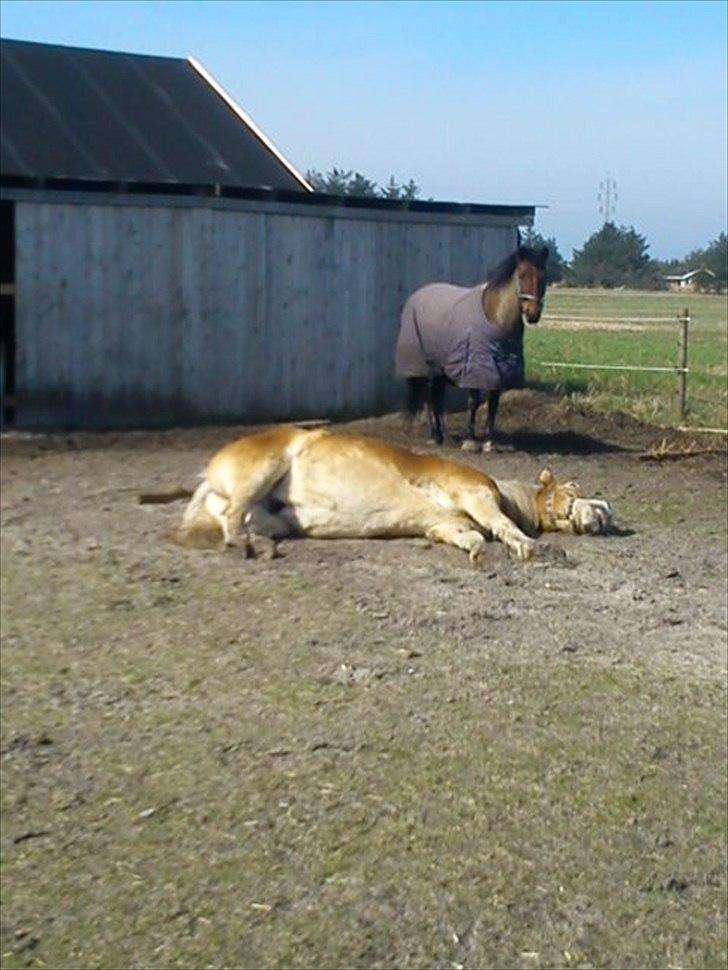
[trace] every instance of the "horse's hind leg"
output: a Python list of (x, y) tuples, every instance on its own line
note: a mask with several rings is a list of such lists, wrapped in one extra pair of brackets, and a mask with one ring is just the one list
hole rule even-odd
[(444, 401), (446, 381), (442, 375), (429, 379), (428, 412), (428, 424), (432, 441), (438, 445), (442, 445), (444, 440)]
[(480, 446), (476, 439), (475, 433), (476, 417), (477, 411), (482, 401), (482, 396), (480, 390), (476, 389), (468, 389), (468, 420), (465, 437), (461, 446), (462, 450), (471, 452), (480, 451)]
[(209, 482), (205, 478), (196, 488), (183, 514), (182, 528), (190, 528), (197, 518), (201, 509), (206, 503), (207, 498), (213, 490)]
[(495, 423), (501, 392), (500, 390), (491, 390), (488, 395), (488, 404), (485, 428), (485, 437), (483, 447), (483, 451), (488, 452), (493, 451), (495, 444)]
[(225, 545), (234, 545), (236, 537), (240, 531), (244, 518), (253, 505), (268, 495), (290, 469), (290, 458), (284, 451), (248, 457), (245, 469), (239, 469), (226, 508), (221, 513), (221, 524)]
[(411, 418), (415, 418), (424, 405), (426, 393), (426, 382), (424, 378), (418, 377), (409, 377), (407, 380), (407, 389), (406, 412)]
[(411, 428), (415, 420), (423, 409), (427, 398), (428, 388), (427, 379), (423, 377), (409, 377), (407, 380), (407, 393), (404, 416), (404, 421), (407, 428)]

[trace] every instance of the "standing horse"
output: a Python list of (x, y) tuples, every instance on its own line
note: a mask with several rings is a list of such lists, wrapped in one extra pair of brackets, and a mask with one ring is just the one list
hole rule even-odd
[(493, 448), (495, 421), (501, 391), (524, 386), (523, 330), (525, 321), (534, 325), (540, 320), (546, 284), (544, 271), (549, 249), (520, 246), (499, 264), (485, 283), (469, 289), (441, 282), (427, 285), (411, 295), (403, 307), (396, 350), (396, 373), (407, 378), (408, 390), (407, 412), (414, 418), (426, 402), (430, 435), (438, 445), (444, 441), (444, 395), (447, 382), (467, 390), (469, 418), (463, 450), (479, 450), (475, 435), (476, 413), (487, 391), (488, 405), (483, 450), (488, 451)]

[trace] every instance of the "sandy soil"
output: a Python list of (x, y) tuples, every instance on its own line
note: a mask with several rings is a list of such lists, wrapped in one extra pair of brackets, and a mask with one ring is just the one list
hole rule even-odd
[[(666, 435), (623, 416), (602, 417), (534, 392), (507, 394), (501, 408), (502, 447), (489, 456), (446, 452), (501, 477), (535, 478), (545, 464), (615, 506), (617, 529), (608, 538), (558, 537), (530, 564), (514, 563), (499, 544), (490, 544), (477, 571), (459, 551), (418, 541), (287, 541), (278, 560), (178, 549), (160, 538), (181, 513), (181, 505), (138, 506), (137, 494), (191, 483), (214, 448), (244, 430), (227, 428), (54, 436), (2, 436), (3, 966), (128, 966), (717, 967), (725, 964), (726, 454), (717, 440), (697, 440), (698, 453), (676, 460), (644, 460)], [(396, 415), (346, 426), (404, 442)], [(690, 449), (695, 437), (670, 433), (671, 449)], [(453, 415), (450, 428), (456, 437), (464, 416)]]

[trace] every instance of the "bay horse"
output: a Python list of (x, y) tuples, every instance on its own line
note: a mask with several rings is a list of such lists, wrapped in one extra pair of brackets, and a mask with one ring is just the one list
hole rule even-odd
[(482, 450), (490, 451), (494, 446), (496, 414), (502, 390), (524, 386), (523, 332), (525, 323), (537, 324), (541, 316), (546, 286), (545, 269), (548, 253), (547, 247), (536, 249), (520, 245), (493, 270), (486, 282), (470, 288), (444, 283), (428, 284), (414, 292), (405, 303), (402, 313), (395, 357), (396, 374), (407, 379), (408, 393), (406, 412), (412, 420), (426, 404), (430, 438), (440, 446), (444, 440), (444, 401), (446, 384), (455, 385), (468, 391), (468, 422), (462, 449), (475, 452), (481, 449), (475, 434), (476, 414), (487, 392), (488, 406)]

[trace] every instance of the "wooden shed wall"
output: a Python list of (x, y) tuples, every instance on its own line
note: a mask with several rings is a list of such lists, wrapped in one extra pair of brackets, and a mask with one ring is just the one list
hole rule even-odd
[(487, 223), (396, 212), (388, 218), (338, 209), (297, 212), (291, 205), (226, 208), (200, 202), (194, 205), (18, 202), (16, 206), (16, 249), (17, 427), (145, 427), (197, 422), (246, 422), (340, 415), (360, 416), (399, 407), (403, 390), (393, 373), (393, 351), (401, 307), (407, 295), (423, 283), (441, 280), (473, 285), (516, 244), (516, 224), (500, 216)]

